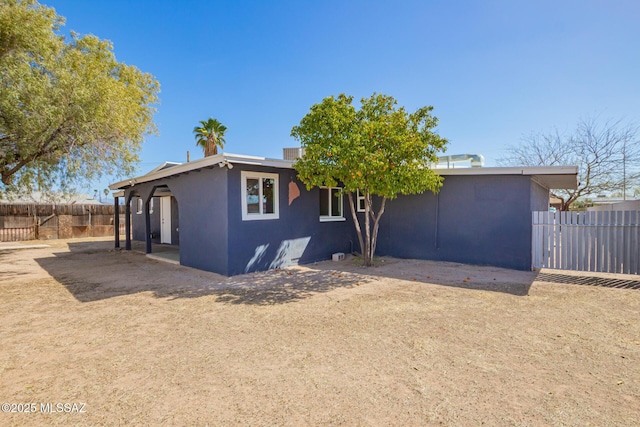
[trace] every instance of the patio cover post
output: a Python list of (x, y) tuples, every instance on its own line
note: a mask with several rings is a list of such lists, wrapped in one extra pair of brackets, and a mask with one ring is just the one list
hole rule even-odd
[(152, 194), (145, 200), (144, 208), (145, 212), (145, 219), (146, 241), (146, 253), (148, 254), (152, 252), (151, 230), (150, 219), (150, 213), (149, 211)]
[(114, 196), (114, 230), (115, 248), (120, 248), (120, 237), (119, 228), (120, 224), (119, 213), (119, 198), (118, 196)]
[(126, 232), (125, 249), (127, 250), (131, 250), (131, 209), (130, 205), (132, 197), (132, 193), (131, 192), (125, 196), (125, 234)]

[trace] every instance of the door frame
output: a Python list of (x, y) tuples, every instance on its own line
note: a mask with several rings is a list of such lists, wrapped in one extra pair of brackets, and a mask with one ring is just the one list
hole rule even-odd
[(160, 199), (160, 243), (167, 244), (171, 244), (172, 219), (171, 216), (171, 196), (161, 196)]

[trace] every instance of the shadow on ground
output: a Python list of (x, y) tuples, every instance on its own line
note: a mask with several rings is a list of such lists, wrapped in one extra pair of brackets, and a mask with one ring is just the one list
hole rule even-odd
[[(561, 270), (553, 271), (520, 271), (488, 266), (475, 266), (450, 262), (434, 261), (405, 260), (386, 257), (378, 260), (374, 269), (376, 275), (403, 280), (409, 280), (467, 289), (508, 293), (517, 296), (528, 295), (531, 285), (535, 282), (539, 283), (544, 282), (549, 283), (640, 290), (640, 276), (627, 274), (620, 278), (608, 273), (597, 273), (573, 271), (567, 274)], [(386, 265), (391, 265), (402, 261), (410, 266), (415, 265), (417, 269), (412, 269), (391, 273), (386, 269)], [(360, 259), (352, 257), (345, 270), (356, 271), (364, 269)], [(427, 281), (424, 280), (424, 274), (427, 274)]]
[(151, 291), (156, 298), (195, 298), (210, 295), (217, 296), (216, 301), (231, 304), (273, 305), (298, 301), (316, 294), (330, 291), (337, 288), (348, 288), (361, 284), (366, 278), (356, 274), (338, 274), (330, 270), (298, 269), (274, 270), (230, 277), (152, 260), (137, 252), (111, 249), (112, 242), (82, 242), (69, 244), (69, 251), (57, 253), (52, 257), (37, 258), (36, 262), (69, 291), (78, 301), (89, 302)]
[(524, 296), (528, 294), (531, 286), (536, 279), (537, 273), (532, 271), (520, 271), (488, 266), (477, 266), (451, 262), (405, 259), (386, 257), (377, 259), (374, 267), (363, 267), (361, 259), (351, 257), (340, 267), (344, 271), (366, 274), (375, 277), (382, 277), (419, 283), (466, 289), (505, 293), (517, 296)]
[(299, 301), (315, 294), (328, 292), (340, 288), (350, 288), (388, 278), (409, 282), (511, 294), (515, 296), (526, 296), (534, 282), (544, 282), (632, 289), (640, 289), (640, 281), (609, 279), (603, 277), (522, 271), (517, 271), (485, 266), (472, 266), (447, 262), (408, 260), (385, 258), (378, 261), (376, 267), (362, 268), (360, 261), (354, 258), (338, 263), (333, 263), (329, 261), (303, 267), (255, 273), (229, 277), (203, 271), (150, 260), (140, 253), (111, 249), (111, 242), (81, 242), (69, 244), (69, 250), (50, 257), (36, 259), (39, 265), (68, 290), (78, 301), (89, 302), (126, 295), (149, 292), (158, 298), (196, 298), (209, 295), (216, 296), (216, 302), (232, 304), (271, 305)]
[(593, 276), (577, 276), (558, 273), (548, 273), (544, 272), (539, 274), (536, 279), (537, 281), (554, 283), (578, 285), (626, 289), (640, 290), (640, 278), (637, 280), (631, 280)]

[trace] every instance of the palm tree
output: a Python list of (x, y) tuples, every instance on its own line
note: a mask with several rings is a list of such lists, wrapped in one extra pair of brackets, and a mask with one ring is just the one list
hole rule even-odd
[(200, 126), (196, 126), (193, 131), (196, 139), (196, 145), (197, 145), (203, 148), (205, 157), (216, 155), (218, 152), (218, 146), (222, 149), (224, 146), (225, 140), (224, 135), (227, 129), (227, 127), (221, 124), (217, 119), (210, 118), (205, 121), (200, 121)]

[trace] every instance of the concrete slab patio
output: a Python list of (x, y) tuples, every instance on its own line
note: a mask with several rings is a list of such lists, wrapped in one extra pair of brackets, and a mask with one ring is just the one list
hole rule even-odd
[(178, 265), (180, 264), (179, 245), (159, 244), (152, 244), (152, 251), (150, 254), (146, 254), (146, 246), (144, 242), (136, 241), (132, 241), (132, 250), (136, 251), (136, 252), (145, 254), (148, 258), (163, 262), (167, 262), (173, 264)]
[(0, 242), (0, 251), (11, 250), (35, 249), (50, 247), (50, 245), (44, 244), (35, 244), (24, 242)]

